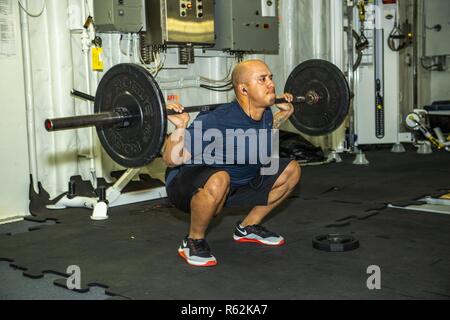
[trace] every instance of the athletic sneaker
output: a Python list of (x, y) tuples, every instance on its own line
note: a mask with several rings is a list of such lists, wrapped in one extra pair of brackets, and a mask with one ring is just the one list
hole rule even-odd
[(281, 246), (285, 244), (284, 238), (275, 233), (270, 231), (263, 227), (259, 225), (255, 225), (244, 227), (242, 227), (239, 222), (236, 226), (233, 237), (236, 242), (243, 243), (256, 243), (271, 246)]
[(195, 240), (191, 239), (186, 236), (178, 250), (179, 255), (189, 264), (194, 266), (207, 267), (218, 265), (216, 259), (211, 253), (210, 248), (207, 243), (204, 239), (199, 240)]

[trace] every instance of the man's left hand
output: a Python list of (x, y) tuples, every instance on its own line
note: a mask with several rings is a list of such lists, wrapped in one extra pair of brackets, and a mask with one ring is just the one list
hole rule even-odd
[(278, 98), (286, 99), (287, 103), (278, 104), (277, 106), (280, 110), (274, 117), (274, 126), (273, 124), (274, 129), (279, 129), (282, 123), (286, 121), (291, 117), (294, 112), (294, 107), (292, 103), (294, 99), (293, 95), (288, 93), (284, 93), (283, 95), (278, 97)]

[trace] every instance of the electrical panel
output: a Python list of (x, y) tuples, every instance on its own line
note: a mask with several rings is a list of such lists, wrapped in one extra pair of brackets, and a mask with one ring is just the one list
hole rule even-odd
[(214, 27), (214, 0), (145, 0), (146, 12), (146, 28), (147, 32), (146, 41), (154, 45), (176, 45), (183, 44), (209, 46), (213, 46), (215, 42)]
[(215, 10), (216, 24), (215, 30), (216, 36), (216, 44), (215, 49), (227, 51), (236, 51), (266, 53), (277, 53), (279, 49), (279, 36), (278, 5), (277, 0), (216, 0)]
[(425, 21), (424, 20), (425, 38), (425, 56), (441, 56), (450, 55), (450, 33), (450, 4), (448, 0), (434, 0), (432, 1), (424, 1)]
[(143, 0), (93, 0), (94, 14), (94, 19), (97, 32), (113, 32), (136, 33), (140, 31), (144, 28), (144, 4)]

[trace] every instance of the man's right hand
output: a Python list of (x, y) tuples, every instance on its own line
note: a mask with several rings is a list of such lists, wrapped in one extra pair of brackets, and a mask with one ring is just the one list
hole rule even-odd
[(172, 123), (174, 124), (177, 129), (186, 129), (190, 120), (190, 117), (188, 113), (183, 113), (184, 111), (184, 107), (180, 104), (176, 103), (172, 103), (167, 105), (167, 109), (169, 110), (173, 110), (180, 114), (168, 116), (168, 120)]

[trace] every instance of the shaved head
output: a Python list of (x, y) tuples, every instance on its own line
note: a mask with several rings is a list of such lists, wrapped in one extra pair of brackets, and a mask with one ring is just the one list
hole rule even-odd
[(249, 81), (251, 74), (252, 76), (253, 69), (255, 65), (262, 65), (266, 66), (266, 65), (263, 61), (259, 60), (250, 60), (239, 63), (234, 69), (232, 75), (232, 82), (235, 89), (239, 86), (238, 85), (247, 83)]
[(246, 113), (250, 115), (257, 110), (262, 112), (274, 103), (276, 95), (275, 85), (273, 81), (273, 75), (266, 63), (261, 60), (249, 60), (239, 63), (234, 69), (232, 75), (232, 81), (236, 97), (237, 100)]

